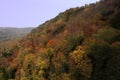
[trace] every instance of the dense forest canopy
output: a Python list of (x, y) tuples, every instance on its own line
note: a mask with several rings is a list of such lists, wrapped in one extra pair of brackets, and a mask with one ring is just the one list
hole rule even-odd
[(120, 78), (120, 0), (102, 0), (99, 2), (83, 6), (82, 7), (72, 8), (61, 13), (57, 16), (34, 29), (25, 37), (24, 37), (20, 40), (19, 44), (13, 47), (9, 50), (7, 51), (5, 50), (1, 52), (0, 61), (0, 80), (119, 80)]

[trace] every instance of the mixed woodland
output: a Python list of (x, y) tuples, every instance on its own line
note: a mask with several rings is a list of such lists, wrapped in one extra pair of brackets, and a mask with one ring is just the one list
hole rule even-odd
[[(72, 8), (60, 13), (59, 15), (52, 19), (47, 21), (41, 25), (34, 29), (27, 35), (18, 41), (15, 45), (10, 47), (9, 50), (3, 48), (0, 52), (0, 80), (120, 80), (120, 0), (101, 0), (101, 1), (83, 6), (81, 7)], [(11, 44), (15, 44), (13, 43), (10, 43), (7, 45)]]

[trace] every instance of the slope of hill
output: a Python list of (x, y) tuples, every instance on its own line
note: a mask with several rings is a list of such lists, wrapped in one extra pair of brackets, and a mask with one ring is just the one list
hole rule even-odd
[(19, 45), (14, 47), (10, 51), (6, 51), (2, 52), (0, 63), (0, 80), (9, 80), (7, 79), (14, 80), (120, 80), (120, 0), (101, 0), (101, 1), (94, 4), (87, 5), (79, 8), (72, 8), (66, 11), (61, 13), (56, 17), (55, 18), (50, 20), (39, 26), (21, 40)]
[(12, 38), (21, 37), (25, 35), (30, 32), (33, 28), (6, 28), (0, 27), (0, 41), (3, 40), (7, 40)]
[(0, 53), (5, 50), (9, 50), (16, 45), (17, 45), (20, 39), (28, 34), (33, 28), (32, 27), (30, 28), (6, 28), (0, 27)]

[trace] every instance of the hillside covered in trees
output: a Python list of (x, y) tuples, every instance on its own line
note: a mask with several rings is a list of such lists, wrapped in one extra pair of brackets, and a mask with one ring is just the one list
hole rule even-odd
[(32, 27), (26, 28), (12, 28), (4, 27), (0, 27), (0, 53), (3, 51), (11, 49), (11, 48), (17, 44), (18, 44), (19, 40), (23, 37), (25, 36), (32, 31), (33, 28)]
[(16, 39), (14, 38), (19, 38), (24, 36), (29, 33), (30, 33), (33, 28), (32, 27), (28, 28), (9, 28), (5, 27), (7, 28), (1, 27), (0, 28), (0, 41), (14, 39), (12, 38)]
[(61, 13), (57, 16), (34, 29), (25, 37), (23, 37), (17, 45), (13, 47), (8, 51), (5, 50), (1, 52), (0, 59), (0, 80), (120, 80), (120, 0), (100, 0), (102, 1), (98, 2), (80, 7), (74, 8), (72, 8)]

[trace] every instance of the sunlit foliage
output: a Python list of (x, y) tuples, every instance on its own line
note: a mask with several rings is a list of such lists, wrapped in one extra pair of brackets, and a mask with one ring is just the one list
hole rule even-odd
[(72, 8), (61, 13), (56, 17), (50, 20), (39, 26), (26, 36), (21, 39), (20, 42), (0, 42), (0, 80), (120, 80), (120, 32), (119, 28), (120, 26), (119, 22), (120, 22), (119, 18), (120, 10), (120, 1), (118, 0), (102, 0), (99, 2), (97, 2), (93, 4), (83, 6), (83, 7)]

